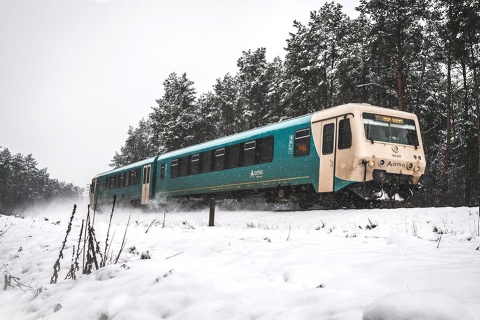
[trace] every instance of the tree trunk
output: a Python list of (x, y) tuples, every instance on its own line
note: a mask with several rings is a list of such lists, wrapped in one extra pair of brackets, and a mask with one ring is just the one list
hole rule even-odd
[(471, 183), (471, 164), (473, 160), (470, 155), (470, 151), (471, 145), (470, 140), (470, 134), (472, 131), (470, 127), (469, 116), (468, 90), (467, 79), (466, 63), (464, 59), (461, 60), (463, 81), (464, 95), (464, 117), (463, 121), (468, 124), (464, 129), (464, 139), (465, 143), (464, 148), (465, 149), (464, 153), (466, 161), (466, 169), (464, 190), (465, 198), (465, 202), (467, 205), (470, 201)]
[(447, 83), (446, 106), (446, 139), (445, 143), (444, 166), (443, 170), (444, 172), (444, 177), (445, 181), (444, 184), (445, 190), (445, 194), (444, 201), (448, 201), (447, 197), (449, 186), (449, 167), (450, 151), (451, 129), (451, 77), (452, 59), (451, 40), (449, 40), (447, 46), (448, 44), (447, 61)]
[(480, 99), (479, 84), (478, 80), (476, 63), (472, 38), (470, 33), (469, 35), (471, 56), (472, 58), (473, 77), (474, 82), (473, 91), (477, 114), (477, 149), (478, 155), (477, 174), (479, 174), (480, 176), (480, 103), (479, 99)]
[(404, 97), (404, 84), (403, 77), (403, 50), (401, 45), (401, 41), (400, 39), (397, 43), (397, 78), (398, 92), (398, 96), (399, 110), (402, 111), (406, 111), (406, 109)]

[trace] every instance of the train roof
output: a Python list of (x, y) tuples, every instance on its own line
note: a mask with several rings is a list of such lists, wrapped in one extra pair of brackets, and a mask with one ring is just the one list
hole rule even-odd
[(340, 115), (351, 113), (355, 115), (363, 112), (367, 112), (378, 113), (382, 110), (389, 115), (393, 116), (409, 118), (416, 117), (414, 114), (389, 108), (377, 106), (365, 103), (350, 103), (346, 104), (333, 107), (316, 112), (312, 116), (312, 122), (318, 121), (331, 118), (336, 117)]
[(146, 159), (118, 168), (98, 174), (95, 178), (116, 173), (135, 168), (141, 166), (149, 164), (154, 162), (155, 158), (159, 156), (156, 156)]
[(108, 171), (98, 174), (95, 178), (113, 174), (149, 164), (154, 162), (155, 158), (164, 159), (179, 156), (184, 154), (201, 152), (203, 150), (213, 149), (218, 146), (230, 144), (230, 142), (242, 140), (255, 139), (256, 137), (264, 135), (272, 131), (296, 125), (309, 124), (313, 114), (309, 114), (288, 120), (245, 131), (209, 141), (177, 150), (169, 152), (130, 164), (126, 166)]
[(172, 158), (186, 154), (201, 152), (210, 149), (218, 148), (220, 146), (227, 145), (233, 142), (248, 141), (246, 140), (255, 139), (267, 135), (271, 132), (285, 128), (310, 124), (313, 113), (306, 115), (260, 127), (223, 137), (188, 147), (162, 154), (158, 159)]

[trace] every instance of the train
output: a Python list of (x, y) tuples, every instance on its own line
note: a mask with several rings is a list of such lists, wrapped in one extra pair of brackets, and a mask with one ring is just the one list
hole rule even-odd
[(304, 209), (319, 206), (330, 208), (351, 206), (360, 207), (373, 202), (388, 201), (404, 201), (410, 199), (416, 192), (427, 184), (425, 155), (418, 118), (415, 114), (367, 104), (349, 103), (320, 111), (169, 152), (99, 174), (93, 177), (90, 189), (90, 204), (93, 209), (111, 204), (114, 196), (118, 205), (146, 207), (165, 204), (171, 201), (188, 202), (205, 202), (211, 199), (246, 199), (252, 197), (261, 197), (270, 203), (293, 203)]

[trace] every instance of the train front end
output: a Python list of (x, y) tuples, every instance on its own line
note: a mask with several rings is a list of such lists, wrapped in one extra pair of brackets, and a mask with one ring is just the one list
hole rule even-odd
[(358, 144), (355, 157), (357, 175), (355, 180), (361, 182), (350, 186), (351, 190), (363, 198), (369, 200), (393, 200), (402, 201), (410, 198), (427, 180), (425, 175), (426, 163), (424, 149), (417, 117), (413, 114), (387, 109), (372, 109), (366, 108), (358, 113), (356, 131)]

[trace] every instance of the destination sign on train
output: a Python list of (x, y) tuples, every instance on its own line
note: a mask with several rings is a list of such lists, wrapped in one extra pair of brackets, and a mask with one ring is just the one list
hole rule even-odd
[(394, 123), (398, 124), (402, 124), (404, 123), (404, 119), (400, 118), (393, 117), (380, 115), (376, 115), (376, 120), (378, 121)]

